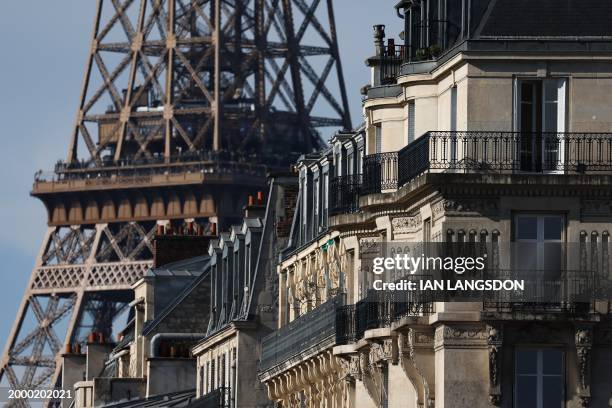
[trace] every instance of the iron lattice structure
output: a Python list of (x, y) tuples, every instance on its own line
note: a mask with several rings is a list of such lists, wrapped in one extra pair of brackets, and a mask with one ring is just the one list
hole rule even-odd
[(68, 164), (75, 165), (80, 152), (87, 165), (170, 157), (190, 152), (224, 150), (286, 157), (288, 152), (302, 153), (320, 147), (320, 139), (316, 128), (332, 126), (347, 128), (351, 126), (336, 38), (332, 0), (116, 0), (98, 1), (94, 32), (75, 129), (68, 157)]
[[(49, 214), (49, 226), (5, 350), (0, 371), (2, 384), (13, 389), (36, 389), (57, 387), (61, 380), (61, 352), (66, 344), (83, 343), (91, 330), (103, 333), (110, 339), (118, 316), (125, 315), (133, 295), (131, 287), (153, 265), (153, 241), (158, 224), (208, 233), (212, 224), (239, 215), (245, 196), (263, 184), (260, 165), (275, 165), (321, 147), (320, 127), (351, 128), (336, 36), (332, 0), (98, 0), (90, 51), (78, 111), (66, 161), (59, 163), (50, 179), (37, 175), (32, 194), (43, 201)], [(29, 402), (17, 400), (13, 404), (27, 407)]]

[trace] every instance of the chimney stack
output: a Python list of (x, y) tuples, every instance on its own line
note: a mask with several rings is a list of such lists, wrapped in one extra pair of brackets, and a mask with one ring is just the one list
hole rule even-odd
[(385, 29), (385, 25), (376, 25), (372, 28), (374, 28), (374, 39), (376, 54), (376, 56), (382, 56), (384, 55), (384, 51)]
[(265, 209), (263, 192), (259, 191), (256, 197), (257, 197), (256, 202), (253, 196), (249, 196), (248, 205), (244, 207), (245, 214), (245, 218), (263, 218), (265, 215)]

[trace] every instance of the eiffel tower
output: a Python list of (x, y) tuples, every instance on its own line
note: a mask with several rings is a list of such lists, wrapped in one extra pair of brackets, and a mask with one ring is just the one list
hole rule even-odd
[[(82, 344), (92, 330), (112, 339), (120, 319), (127, 316), (133, 295), (131, 287), (152, 265), (156, 232), (186, 231), (191, 234), (209, 234), (238, 220), (247, 197), (265, 186), (266, 171), (288, 165), (296, 156), (323, 147), (320, 128), (351, 128), (351, 124), (337, 41), (332, 0), (98, 0), (79, 106), (66, 160), (57, 163), (52, 173), (37, 172), (31, 194), (42, 201), (48, 212), (48, 228), (3, 354), (0, 372), (1, 385), (13, 389), (47, 389), (57, 387), (62, 376), (58, 358), (67, 345)], [(28, 401), (18, 400), (13, 405), (28, 406)]]

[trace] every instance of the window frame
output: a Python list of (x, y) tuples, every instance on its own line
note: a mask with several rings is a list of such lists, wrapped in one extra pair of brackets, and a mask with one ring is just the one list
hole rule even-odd
[[(543, 377), (558, 377), (561, 379), (562, 391), (560, 408), (566, 406), (567, 386), (567, 354), (565, 349), (561, 346), (553, 346), (522, 345), (514, 348), (513, 353), (513, 389), (512, 393), (513, 397), (512, 408), (522, 408), (518, 405), (518, 398), (519, 392), (518, 381), (519, 375), (524, 377), (531, 376), (535, 376), (531, 374), (519, 374), (517, 369), (518, 365), (518, 353), (521, 351), (537, 351), (536, 380), (536, 408), (544, 408), (543, 389)], [(543, 359), (543, 350), (555, 350), (560, 352), (561, 358), (561, 370), (560, 375), (544, 374)]]

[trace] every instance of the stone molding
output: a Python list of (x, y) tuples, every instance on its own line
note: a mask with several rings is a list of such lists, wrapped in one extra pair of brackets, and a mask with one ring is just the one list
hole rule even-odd
[(406, 332), (400, 332), (398, 339), (401, 366), (406, 376), (413, 385), (417, 393), (417, 403), (419, 407), (428, 408), (433, 408), (435, 405), (435, 373), (426, 369), (425, 364), (429, 358), (429, 365), (434, 364), (434, 331), (432, 327), (422, 327), (416, 328), (412, 327)]
[(580, 407), (584, 408), (588, 407), (591, 399), (590, 379), (591, 375), (591, 363), (593, 340), (593, 327), (589, 325), (577, 325), (575, 331), (575, 342), (577, 357), (578, 383), (577, 391)]
[(459, 326), (455, 325), (451, 326), (447, 325), (442, 325), (437, 327), (435, 333), (435, 349), (436, 351), (443, 348), (464, 348), (468, 349), (477, 348), (487, 348), (488, 333), (486, 329), (483, 325), (463, 325)]
[(502, 348), (503, 344), (503, 325), (488, 324), (487, 329), (488, 336), (487, 338), (489, 361), (489, 401), (494, 405), (498, 406), (501, 404), (502, 396), (501, 388), (503, 368), (502, 364), (503, 358)]
[(413, 216), (400, 217), (396, 218), (392, 218), (391, 222), (392, 226), (392, 231), (393, 235), (413, 233), (417, 232), (422, 229), (422, 223), (423, 223), (421, 214), (420, 213)]

